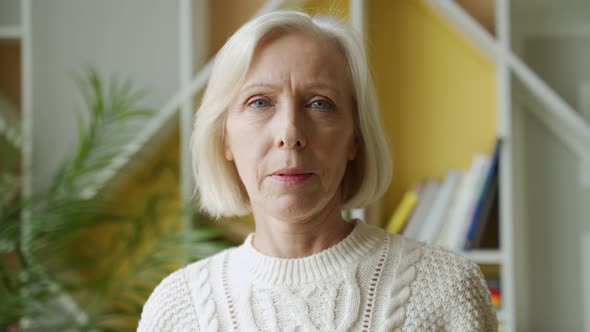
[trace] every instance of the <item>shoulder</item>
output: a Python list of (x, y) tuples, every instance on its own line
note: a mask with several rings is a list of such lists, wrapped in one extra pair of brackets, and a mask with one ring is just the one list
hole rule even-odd
[(403, 269), (412, 269), (414, 276), (414, 282), (418, 284), (423, 283), (431, 283), (429, 289), (437, 288), (441, 295), (452, 297), (460, 295), (467, 290), (471, 289), (484, 290), (487, 292), (487, 287), (479, 266), (465, 257), (442, 247), (430, 245), (397, 235), (393, 235), (394, 239), (399, 244), (393, 248), (397, 256), (398, 273), (402, 273)]
[(207, 280), (216, 279), (214, 273), (220, 269), (211, 267), (215, 265), (220, 266), (226, 253), (236, 249), (228, 249), (209, 257), (189, 264), (173, 272), (166, 277), (156, 286), (143, 308), (138, 328), (138, 332), (159, 331), (199, 331), (199, 326), (211, 326), (207, 316), (198, 315), (197, 307), (210, 305), (212, 289)]
[(211, 262), (219, 259), (221, 253), (190, 264), (175, 271), (164, 278), (154, 289), (143, 307), (138, 329), (139, 332), (158, 331), (193, 331), (198, 328), (198, 319), (194, 301), (194, 293), (191, 286), (199, 277), (203, 273), (207, 273), (207, 267)]
[(419, 274), (430, 275), (453, 279), (460, 279), (474, 275), (479, 277), (483, 280), (479, 266), (463, 256), (442, 247), (427, 244), (396, 234), (389, 234), (390, 242), (394, 244), (390, 247), (390, 254), (396, 258), (397, 263), (413, 266)]
[(420, 273), (437, 275), (439, 277), (445, 277), (453, 279), (457, 278), (461, 279), (470, 275), (477, 275), (481, 276), (479, 266), (465, 257), (447, 249), (442, 247), (427, 244), (407, 238), (403, 238), (402, 243), (403, 252), (408, 254), (412, 252), (417, 256), (416, 266)]
[(190, 292), (185, 274), (185, 267), (172, 273), (163, 279), (155, 288), (148, 299), (143, 308), (138, 328), (139, 332), (158, 331), (177, 331), (190, 330), (190, 326), (194, 326), (196, 321), (196, 314), (191, 302)]
[(497, 322), (495, 312), (491, 304), (490, 294), (479, 266), (463, 256), (440, 247), (429, 245), (394, 234), (393, 238), (399, 243), (397, 248), (398, 260), (398, 276), (403, 277), (412, 294), (411, 299), (413, 309), (407, 312), (409, 320), (421, 320), (425, 317), (411, 317), (432, 310), (433, 317), (437, 317), (438, 324), (444, 324), (451, 330), (461, 331), (465, 330), (476, 331), (491, 331), (495, 329)]

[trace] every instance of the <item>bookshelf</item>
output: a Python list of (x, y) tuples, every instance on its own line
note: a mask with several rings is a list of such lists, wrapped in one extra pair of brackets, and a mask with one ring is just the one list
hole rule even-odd
[[(496, 251), (476, 250), (461, 253), (479, 264), (486, 275), (498, 275), (502, 290), (502, 308), (497, 312), (504, 331), (579, 331), (589, 329), (590, 289), (586, 284), (590, 263), (590, 227), (588, 223), (590, 192), (587, 177), (590, 155), (590, 119), (586, 107), (588, 98), (587, 83), (590, 79), (587, 60), (590, 56), (590, 2), (572, 1), (559, 5), (550, 1), (519, 1), (497, 0), (493, 2), (494, 27), (481, 23), (464, 1), (427, 0), (429, 7), (420, 7), (424, 2), (412, 2), (409, 16), (421, 11), (425, 17), (433, 13), (441, 17), (493, 64), (495, 82), (489, 90), (494, 95), (495, 134), (505, 142), (500, 159), (500, 188), (499, 229), (500, 245)], [(405, 19), (397, 15), (403, 10), (385, 10), (387, 4), (379, 3), (379, 13), (392, 21)], [(436, 171), (421, 168), (421, 177), (437, 176)], [(406, 91), (418, 87), (400, 84), (392, 87)], [(374, 16), (369, 15), (371, 29), (379, 29)], [(431, 145), (424, 143), (419, 153), (430, 153)], [(407, 73), (402, 69), (389, 72), (390, 75)], [(397, 100), (391, 107), (408, 106)], [(394, 41), (388, 48), (403, 48)], [(405, 30), (399, 29), (389, 34), (394, 36)], [(458, 74), (448, 81), (454, 85)], [(486, 111), (479, 108), (474, 113), (480, 114)], [(439, 147), (444, 144), (442, 140), (433, 145)], [(420, 118), (420, 114), (411, 113), (411, 117)], [(408, 29), (419, 39), (415, 29)], [(411, 60), (422, 61), (422, 55)], [(457, 46), (465, 52), (468, 48)], [(399, 61), (394, 54), (389, 57)]]
[[(509, 200), (512, 194), (510, 123), (508, 117), (506, 75), (505, 67), (490, 57), (477, 45), (465, 37), (442, 12), (450, 9), (433, 1), (406, 1), (398, 2), (374, 1), (365, 6), (367, 21), (365, 26), (371, 64), (374, 70), (383, 122), (391, 144), (394, 161), (394, 180), (389, 190), (381, 201), (368, 209), (369, 223), (385, 226), (406, 191), (414, 187), (419, 181), (431, 178), (442, 181), (449, 169), (468, 171), (472, 158), (480, 152), (491, 156), (496, 138), (502, 138), (499, 177), (498, 247), (456, 251), (481, 266), (485, 276), (498, 279), (502, 290), (502, 304), (497, 316), (507, 331), (512, 331), (513, 311), (512, 307), (511, 236), (510, 229), (512, 210)], [(477, 4), (467, 1), (456, 1), (450, 10), (460, 10), (470, 20), (477, 24), (498, 43), (505, 43), (506, 1), (482, 1)]]
[[(0, 3), (0, 74), (0, 96), (2, 99), (3, 107), (7, 107), (11, 113), (15, 111), (19, 122), (23, 125), (22, 129), (26, 131), (29, 123), (27, 118), (28, 110), (28, 95), (29, 89), (27, 77), (28, 67), (27, 57), (29, 53), (29, 40), (26, 29), (23, 22), (27, 22), (27, 17), (20, 8), (27, 6), (28, 0), (21, 2), (13, 0), (5, 0)], [(24, 172), (25, 182), (28, 176), (25, 165), (27, 164), (29, 150), (27, 137), (23, 136), (24, 152), (20, 160), (20, 172)]]
[[(17, 111), (21, 125), (22, 145), (22, 153), (20, 161), (20, 168), (23, 178), (23, 189), (21, 194), (26, 197), (30, 194), (31, 175), (30, 170), (32, 155), (31, 135), (32, 131), (31, 104), (31, 61), (30, 4), (30, 0), (2, 0), (0, 4), (0, 73), (0, 93)], [(24, 225), (22, 232), (26, 233), (28, 228)]]
[(503, 262), (503, 256), (500, 250), (488, 249), (476, 249), (473, 250), (462, 252), (462, 254), (474, 262), (478, 264), (494, 264), (501, 265)]
[(23, 34), (23, 30), (21, 26), (20, 9), (20, 3), (12, 1), (3, 1), (0, 5), (0, 12), (4, 12), (0, 16), (0, 71), (2, 74), (0, 78), (0, 94), (10, 102), (14, 108), (20, 111), (22, 102), (21, 89), (21, 81), (22, 73), (21, 64), (22, 60), (21, 51), (21, 38)]

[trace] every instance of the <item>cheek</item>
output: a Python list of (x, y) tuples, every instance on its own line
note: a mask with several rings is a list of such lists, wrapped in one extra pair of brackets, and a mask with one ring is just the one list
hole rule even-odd
[(352, 133), (347, 134), (340, 131), (336, 131), (329, 135), (322, 135), (323, 137), (317, 139), (316, 153), (316, 158), (324, 170), (323, 179), (324, 177), (324, 185), (327, 186), (339, 183), (345, 171), (351, 155), (351, 149), (354, 145), (354, 137)]
[(250, 126), (237, 125), (228, 121), (226, 132), (227, 143), (224, 148), (226, 156), (231, 156), (232, 160), (235, 164), (242, 182), (247, 186), (258, 181), (259, 166), (264, 156), (265, 139), (261, 131)]
[(254, 153), (252, 144), (243, 142), (245, 140), (241, 140), (234, 145), (232, 145), (234, 159), (233, 161), (241, 181), (247, 192), (251, 195), (256, 191), (257, 191), (259, 179), (258, 170), (258, 166), (259, 162)]

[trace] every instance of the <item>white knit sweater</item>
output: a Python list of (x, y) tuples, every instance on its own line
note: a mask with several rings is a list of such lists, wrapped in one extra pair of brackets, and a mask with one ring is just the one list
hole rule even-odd
[(358, 221), (354, 230), (348, 237), (332, 247), (308, 257), (293, 259), (284, 259), (265, 256), (252, 248), (252, 234), (242, 245), (189, 265), (169, 275), (154, 290), (143, 309), (138, 331), (390, 331), (497, 331), (497, 320), (491, 304), (489, 293), (478, 266), (462, 257), (440, 248), (430, 246), (395, 235)]

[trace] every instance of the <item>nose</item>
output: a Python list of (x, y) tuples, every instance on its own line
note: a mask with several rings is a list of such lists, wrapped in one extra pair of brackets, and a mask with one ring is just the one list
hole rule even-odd
[(306, 146), (305, 123), (304, 115), (302, 110), (298, 110), (296, 103), (290, 102), (276, 113), (277, 117), (276, 122), (277, 129), (276, 134), (276, 146), (280, 149), (293, 149), (298, 150), (303, 148)]

